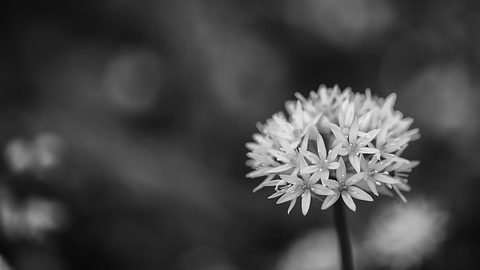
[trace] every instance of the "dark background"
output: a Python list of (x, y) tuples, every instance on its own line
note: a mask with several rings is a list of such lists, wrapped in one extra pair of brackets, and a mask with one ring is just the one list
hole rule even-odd
[[(415, 219), (408, 223), (432, 241), (428, 255), (425, 247), (395, 267), (393, 260), (355, 253), (361, 269), (476, 269), (480, 249), (476, 236), (479, 230), (480, 123), (479, 119), (480, 11), (475, 1), (396, 1), (362, 0), (252, 1), (158, 1), (152, 0), (24, 1), (6, 0), (0, 4), (0, 140), (3, 156), (0, 174), (3, 213), (11, 213), (20, 221), (11, 226), (12, 215), (2, 214), (0, 252), (5, 262), (17, 269), (287, 269), (289, 259), (303, 264), (295, 269), (335, 269), (336, 247), (331, 244), (332, 256), (325, 262), (312, 262), (300, 256), (302, 248), (311, 251), (316, 245), (308, 246), (309, 235), (322, 234), (332, 226), (331, 210), (322, 212), (317, 201), (305, 218), (297, 207), (290, 216), (286, 214), (287, 207), (266, 199), (272, 190), (251, 193), (260, 180), (246, 179), (245, 144), (256, 130), (255, 122), (263, 122), (299, 92), (306, 95), (320, 85), (350, 87), (358, 93), (369, 87), (373, 93), (383, 97), (394, 91), (398, 94), (396, 109), (415, 119), (414, 127), (420, 128), (422, 138), (407, 149), (406, 157), (422, 161), (409, 177), (413, 191), (406, 195), (411, 201), (405, 208), (428, 202), (427, 213), (415, 216), (430, 221), (441, 215), (441, 222), (430, 222), (434, 229), (416, 227)], [(360, 203), (357, 212), (347, 215), (356, 247), (378, 237), (368, 233), (380, 210), (399, 203), (388, 198), (381, 198), (372, 203)], [(16, 163), (26, 160), (29, 166), (16, 170), (8, 148), (13, 141), (29, 147)], [(44, 150), (56, 159), (46, 165), (28, 155)], [(34, 197), (51, 203), (29, 212), (25, 210)], [(37, 139), (43, 134), (55, 137), (53, 145)]]

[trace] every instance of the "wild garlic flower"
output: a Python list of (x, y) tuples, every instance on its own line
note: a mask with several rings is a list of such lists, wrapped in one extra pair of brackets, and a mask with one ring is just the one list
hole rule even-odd
[(362, 180), (363, 176), (359, 174), (352, 175), (351, 177), (347, 177), (346, 168), (343, 158), (340, 158), (340, 165), (336, 172), (336, 180), (328, 179), (326, 182), (326, 186), (334, 191), (334, 194), (327, 196), (324, 201), (322, 205), (322, 209), (327, 209), (336, 202), (339, 198), (341, 196), (344, 202), (352, 211), (356, 211), (356, 206), (352, 198), (352, 197), (360, 200), (369, 201), (373, 201), (373, 198), (367, 193), (363, 190), (354, 185), (361, 180)]
[(413, 119), (404, 117), (402, 113), (393, 109), (396, 97), (393, 93), (385, 99), (373, 96), (368, 89), (364, 94), (354, 93), (349, 89), (342, 91), (336, 86), (332, 88), (321, 86), (316, 92), (312, 91), (307, 99), (297, 92), (297, 101), (287, 101), (286, 106), (288, 116), (280, 112), (275, 114), (264, 124), (258, 124), (259, 133), (253, 134), (253, 141), (246, 145), (249, 151), (247, 165), (253, 169), (246, 177), (253, 178), (263, 177), (264, 181), (253, 191), (266, 187), (273, 187), (275, 192), (268, 198), (279, 198), (277, 203), (291, 202), (287, 212), (290, 213), (299, 197), (302, 201), (302, 212), (305, 216), (309, 210), (312, 197), (323, 201), (322, 209), (327, 209), (342, 197), (342, 201), (352, 210), (357, 208), (352, 198), (367, 201), (374, 201), (367, 192), (371, 192), (377, 196), (386, 194), (395, 195), (406, 201), (402, 191), (409, 191), (408, 175), (419, 162), (406, 160), (401, 155), (410, 142), (419, 138), (418, 129), (410, 129)]
[(317, 153), (313, 153), (308, 151), (301, 153), (313, 164), (303, 168), (301, 170), (302, 173), (312, 173), (320, 178), (323, 185), (325, 185), (325, 181), (329, 179), (329, 171), (332, 170), (337, 169), (340, 165), (337, 159), (337, 152), (330, 150), (327, 156), (326, 148), (324, 141), (322, 137), (316, 129), (317, 137)]

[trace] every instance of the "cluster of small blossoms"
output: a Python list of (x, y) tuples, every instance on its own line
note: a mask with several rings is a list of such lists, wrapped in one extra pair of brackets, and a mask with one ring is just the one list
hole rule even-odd
[(381, 194), (397, 196), (406, 203), (402, 191), (409, 191), (408, 174), (418, 163), (401, 157), (402, 153), (411, 141), (419, 138), (418, 129), (410, 129), (413, 119), (403, 117), (402, 113), (393, 109), (396, 96), (392, 94), (385, 99), (373, 96), (367, 88), (365, 94), (354, 93), (349, 89), (342, 91), (336, 86), (332, 88), (321, 86), (317, 92), (312, 91), (307, 99), (297, 92), (297, 101), (287, 101), (286, 106), (288, 117), (281, 112), (275, 114), (264, 124), (258, 124), (259, 133), (253, 135), (254, 142), (246, 143), (249, 150), (247, 165), (253, 169), (246, 177), (253, 178), (264, 177), (264, 180), (254, 191), (264, 187), (273, 187), (275, 191), (269, 198), (278, 198), (277, 204), (289, 202), (288, 213), (292, 210), (299, 198), (304, 216), (308, 213), (312, 197), (323, 200), (322, 209), (327, 209), (341, 197), (344, 202), (352, 211), (357, 210), (353, 198), (365, 201), (374, 201), (368, 191), (377, 196)]

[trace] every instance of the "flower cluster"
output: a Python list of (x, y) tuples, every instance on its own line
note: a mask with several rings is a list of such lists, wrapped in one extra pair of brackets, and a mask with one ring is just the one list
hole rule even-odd
[(254, 142), (246, 143), (249, 150), (247, 165), (253, 169), (246, 176), (250, 178), (265, 177), (264, 181), (253, 191), (269, 186), (274, 187), (275, 193), (268, 198), (278, 198), (277, 204), (289, 202), (288, 214), (300, 198), (303, 215), (308, 213), (312, 197), (323, 200), (322, 209), (326, 209), (335, 203), (340, 197), (351, 210), (355, 211), (356, 207), (353, 199), (374, 201), (368, 191), (377, 196), (381, 194), (397, 195), (400, 199), (407, 202), (401, 191), (410, 191), (407, 178), (408, 174), (418, 163), (400, 156), (409, 143), (419, 137), (418, 129), (410, 129), (413, 119), (403, 117), (402, 113), (393, 109), (396, 96), (392, 94), (385, 99), (373, 96), (367, 88), (365, 94), (354, 93), (349, 89), (342, 91), (336, 86), (332, 88), (321, 86), (317, 92), (312, 91), (307, 99), (297, 92), (297, 101), (287, 101), (286, 106), (288, 117), (281, 112), (275, 114), (264, 124), (258, 124), (259, 133), (253, 135)]

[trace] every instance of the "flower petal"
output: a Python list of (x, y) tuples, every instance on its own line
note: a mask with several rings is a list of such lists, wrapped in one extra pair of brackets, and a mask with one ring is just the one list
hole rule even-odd
[(289, 183), (294, 184), (303, 184), (304, 181), (295, 175), (279, 175), (282, 180), (284, 180)]
[(351, 143), (355, 142), (358, 133), (359, 125), (358, 119), (355, 119), (353, 122), (351, 128), (350, 126), (349, 137), (349, 142)]
[(354, 153), (350, 153), (348, 157), (350, 162), (352, 166), (358, 174), (359, 171), (360, 173), (360, 159), (358, 155)]
[(306, 215), (308, 212), (310, 206), (311, 200), (311, 194), (310, 190), (307, 189), (302, 195), (302, 211), (303, 215)]
[(372, 140), (376, 137), (381, 130), (382, 129), (376, 129), (369, 131), (367, 134), (368, 137)]
[(319, 195), (324, 195), (328, 196), (333, 195), (336, 193), (332, 190), (319, 184), (316, 184), (311, 187), (312, 192), (313, 192)]
[(281, 191), (277, 191), (277, 192), (269, 196), (267, 199), (270, 199), (278, 197), (284, 194), (285, 193)]
[(265, 172), (268, 173), (278, 173), (285, 172), (289, 170), (294, 167), (293, 165), (289, 164), (284, 164), (270, 169)]
[(332, 162), (328, 164), (328, 169), (332, 170), (336, 170), (340, 165), (340, 163), (338, 162)]
[(340, 157), (339, 160), (340, 165), (338, 169), (336, 171), (336, 175), (338, 181), (343, 180), (346, 174), (346, 168), (345, 164), (343, 160), (344, 159)]
[(320, 171), (320, 177), (322, 184), (326, 182), (325, 181), (329, 179), (329, 170), (327, 169), (323, 169), (325, 170)]
[(325, 185), (328, 187), (332, 189), (336, 189), (339, 188), (340, 185), (339, 185), (338, 181), (330, 179), (326, 179), (328, 180), (325, 180)]
[(354, 186), (350, 186), (348, 189), (348, 193), (354, 198), (365, 201), (373, 201), (373, 198), (367, 193), (363, 190), (359, 188)]
[(290, 161), (285, 152), (273, 149), (269, 149), (268, 152), (279, 161), (284, 163), (288, 163)]
[(374, 175), (374, 178), (380, 182), (387, 184), (397, 184), (401, 182), (399, 180), (392, 177), (388, 176), (384, 174), (379, 173)]
[(303, 173), (309, 174), (312, 173), (317, 172), (319, 171), (319, 167), (316, 165), (313, 165), (305, 167), (300, 170), (302, 174)]
[(328, 151), (327, 160), (329, 160), (331, 162), (335, 161), (337, 157), (338, 154), (337, 151), (335, 151), (331, 149), (331, 150)]
[(353, 185), (364, 179), (365, 175), (365, 173), (363, 172), (361, 172), (351, 176), (350, 178), (346, 180), (345, 184), (349, 186)]
[(380, 129), (375, 129), (365, 134), (360, 138), (357, 139), (357, 143), (361, 145), (365, 145), (372, 141), (378, 134), (380, 131)]
[(344, 121), (345, 126), (349, 126), (353, 124), (352, 123), (354, 119), (355, 113), (355, 109), (353, 101), (352, 103), (349, 103), (346, 109)]
[(292, 200), (291, 201), (287, 211), (287, 214), (289, 214), (293, 208), (296, 203), (297, 199), (296, 198)]
[(279, 200), (275, 203), (280, 204), (281, 204), (294, 199), (298, 197), (302, 194), (302, 190), (299, 188), (293, 192), (289, 192), (285, 193), (281, 198), (280, 196)]
[(319, 155), (321, 159), (326, 159), (327, 153), (326, 154), (326, 149), (324, 141), (321, 135), (319, 133), (317, 136), (317, 150)]
[[(302, 151), (307, 151), (309, 139), (309, 132), (306, 132), (306, 133), (302, 141), (300, 149)], [(305, 129), (307, 130), (310, 128)]]
[(324, 210), (328, 208), (332, 205), (338, 200), (340, 196), (339, 193), (335, 193), (334, 195), (330, 195), (326, 197), (324, 202), (323, 203), (321, 207), (322, 210)]
[(374, 154), (379, 153), (379, 150), (377, 148), (365, 147), (360, 147), (358, 152), (360, 153), (367, 154)]
[(380, 147), (384, 145), (386, 141), (387, 133), (387, 128), (382, 128), (378, 134), (377, 137), (376, 143), (377, 147)]
[(263, 186), (278, 186), (276, 185), (286, 184), (286, 181), (282, 180), (273, 180), (271, 181), (265, 181), (260, 184)]
[(379, 196), (375, 182), (376, 181), (368, 180), (370, 181), (366, 181), (368, 186), (373, 193), (377, 196)]
[(301, 154), (309, 160), (307, 161), (311, 161), (310, 162), (315, 164), (319, 162), (319, 159), (318, 155), (315, 154), (308, 151), (301, 151)]
[(381, 109), (382, 114), (384, 115), (388, 115), (392, 113), (396, 98), (396, 94), (395, 93), (391, 93), (390, 95), (385, 98), (385, 101)]
[(398, 185), (393, 185), (393, 188), (397, 194), (404, 203), (407, 203), (407, 199), (405, 197), (401, 192), (397, 186)]
[(302, 116), (303, 116), (303, 112), (302, 107), (300, 101), (297, 101), (296, 108), (293, 116), (296, 127), (301, 127), (303, 121)]
[(349, 193), (345, 192), (342, 192), (341, 194), (342, 198), (345, 203), (352, 211), (356, 211), (356, 206), (352, 198)]
[(329, 127), (337, 140), (342, 141), (340, 142), (348, 143), (346, 138), (342, 131), (341, 131), (340, 127), (330, 122)]

